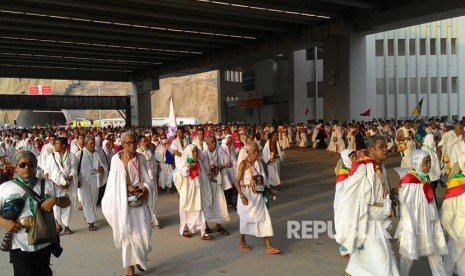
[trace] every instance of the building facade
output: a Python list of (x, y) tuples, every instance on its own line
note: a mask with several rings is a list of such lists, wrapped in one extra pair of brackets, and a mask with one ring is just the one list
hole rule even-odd
[[(364, 36), (354, 35), (344, 38), (328, 39), (331, 43), (315, 45), (303, 50), (280, 54), (276, 58), (238, 67), (219, 70), (219, 101), (221, 121), (240, 121), (252, 123), (276, 121), (304, 122), (318, 119), (331, 120), (336, 119), (341, 120), (402, 119), (413, 118), (412, 113), (414, 109), (422, 99), (421, 117), (442, 117), (449, 120), (465, 116), (465, 16)], [(264, 99), (262, 105), (243, 107), (238, 107), (237, 102), (245, 94), (242, 73), (254, 71), (254, 90), (248, 92), (256, 93)], [(370, 116), (359, 115), (369, 110)]]

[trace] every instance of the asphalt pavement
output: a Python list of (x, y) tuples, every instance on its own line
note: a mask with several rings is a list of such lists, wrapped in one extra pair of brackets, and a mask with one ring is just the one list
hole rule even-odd
[[(347, 263), (339, 254), (336, 242), (330, 238), (332, 231), (324, 231), (324, 227), (332, 224), (335, 179), (334, 168), (338, 158), (329, 155), (327, 151), (308, 150), (303, 152), (287, 149), (286, 158), (281, 167), (281, 177), (284, 189), (277, 192), (277, 200), (271, 203), (270, 212), (275, 235), (271, 239), (273, 245), (281, 249), (282, 255), (266, 255), (263, 239), (247, 236), (248, 243), (253, 249), (247, 254), (239, 250), (239, 219), (234, 209), (229, 209), (231, 220), (223, 225), (230, 235), (224, 236), (217, 232), (213, 233), (215, 240), (201, 241), (198, 233), (190, 239), (179, 236), (178, 194), (161, 193), (158, 201), (157, 216), (163, 228), (154, 230), (152, 235), (153, 249), (149, 255), (148, 270), (137, 275), (308, 275), (342, 275)], [(64, 251), (59, 259), (52, 257), (51, 263), (54, 274), (58, 276), (87, 275), (125, 275), (126, 270), (122, 268), (121, 251), (114, 247), (112, 232), (99, 209), (97, 231), (89, 232), (82, 211), (75, 210), (71, 225), (72, 235), (61, 235), (61, 241)], [(392, 169), (400, 164), (400, 157), (394, 152), (385, 163), (388, 169), (390, 181), (396, 185), (400, 179)], [(412, 266), (411, 275), (431, 275), (427, 260), (423, 258)], [(8, 253), (0, 252), (0, 275), (13, 275)], [(392, 244), (395, 252), (398, 252), (397, 240), (393, 239)], [(445, 190), (441, 187), (438, 191), (438, 198), (442, 198)], [(398, 222), (394, 220), (392, 232)], [(316, 235), (315, 227), (322, 233)], [(2, 237), (4, 232), (0, 231)]]

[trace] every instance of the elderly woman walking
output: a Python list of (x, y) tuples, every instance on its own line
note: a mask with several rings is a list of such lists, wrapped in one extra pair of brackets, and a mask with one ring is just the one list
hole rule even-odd
[(257, 188), (259, 183), (256, 183), (256, 179), (260, 178), (264, 180), (264, 171), (258, 160), (258, 146), (254, 141), (246, 146), (246, 156), (243, 160), (238, 160), (238, 170), (237, 177), (234, 184), (238, 192), (239, 196), (237, 203), (237, 210), (240, 220), (240, 231), (241, 235), (240, 242), (240, 249), (245, 252), (252, 250), (245, 240), (245, 235), (251, 235), (264, 238), (266, 250), (267, 254), (278, 254), (282, 251), (271, 245), (270, 237), (274, 235), (270, 217), (266, 204), (264, 194), (259, 192)]

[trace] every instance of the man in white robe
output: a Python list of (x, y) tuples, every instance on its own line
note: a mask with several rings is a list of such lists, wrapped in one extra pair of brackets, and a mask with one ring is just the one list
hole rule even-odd
[[(215, 223), (215, 230), (219, 232), (223, 235), (230, 235), (222, 226), (222, 223), (230, 220), (225, 197), (221, 184), (221, 177), (219, 173), (221, 166), (219, 162), (218, 149), (215, 137), (209, 136), (206, 142), (206, 146), (202, 155), (205, 157), (200, 159), (207, 174), (208, 183), (209, 189), (210, 187), (211, 200), (205, 200), (202, 197), (202, 202), (204, 206), (204, 213), (206, 221)], [(207, 226), (207, 234), (208, 232), (208, 224)]]
[(387, 158), (387, 146), (383, 136), (375, 135), (367, 138), (368, 157), (352, 163), (351, 170), (341, 200), (348, 208), (338, 208), (338, 214), (341, 231), (336, 232), (335, 238), (338, 243), (344, 246), (350, 256), (349, 262), (345, 272), (353, 276), (364, 276), (368, 275), (385, 276), (395, 276), (399, 275), (395, 257), (388, 239), (384, 236), (383, 225), (391, 213), (390, 201), (388, 197), (389, 185), (384, 167), (381, 162)]
[(263, 154), (263, 161), (267, 164), (268, 172), (268, 184), (273, 187), (275, 187), (279, 190), (281, 190), (280, 167), (281, 163), (284, 159), (284, 154), (278, 141), (277, 140), (277, 133), (272, 131), (271, 139), (267, 141), (263, 149), (262, 156)]
[(176, 137), (172, 142), (170, 146), (170, 148), (173, 152), (175, 156), (175, 167), (177, 168), (181, 166), (182, 154), (188, 144), (188, 142), (185, 137), (185, 132), (184, 128), (180, 127), (176, 130)]
[(79, 181), (78, 188), (81, 192), (81, 199), (83, 207), (84, 216), (89, 226), (89, 231), (94, 231), (98, 229), (94, 225), (97, 220), (97, 204), (99, 192), (99, 188), (102, 184), (102, 177), (104, 176), (105, 170), (104, 166), (98, 154), (95, 150), (95, 138), (89, 135), (85, 137), (85, 146), (83, 150), (79, 151), (76, 155)]
[(237, 165), (236, 152), (232, 146), (232, 136), (228, 134), (222, 141), (221, 145), (219, 148), (219, 155), (221, 167), (220, 171), (221, 175), (221, 184), (223, 189), (225, 193), (226, 200), (228, 205), (235, 207), (237, 204), (237, 194), (233, 187), (234, 182), (236, 177)]
[[(119, 152), (112, 158), (110, 170), (105, 194), (102, 200), (102, 211), (109, 224), (112, 228), (115, 247), (122, 249), (122, 253), (123, 267), (128, 269), (126, 275), (134, 275), (135, 266), (141, 271), (145, 271), (147, 268), (148, 255), (152, 248), (152, 243), (151, 239), (152, 229), (155, 223), (152, 210), (154, 187), (149, 178), (144, 157), (140, 154), (136, 152), (136, 136), (134, 132), (130, 131), (123, 133), (122, 138), (123, 151)], [(129, 196), (135, 191), (137, 192), (133, 196), (140, 200), (140, 205), (136, 207), (128, 204)]]
[(431, 166), (431, 158), (428, 152), (421, 150), (413, 150), (410, 155), (412, 159), (413, 169), (401, 178), (399, 192), (400, 218), (398, 226), (399, 236), (399, 242), (400, 264), (399, 268), (401, 276), (408, 276), (414, 260), (418, 260), (422, 256), (427, 256), (433, 275), (446, 276), (441, 256), (447, 254), (447, 248), (443, 232), (439, 218), (432, 185), (428, 176)]
[(214, 238), (207, 233), (206, 232), (206, 222), (202, 207), (201, 189), (201, 185), (206, 185), (207, 183), (201, 170), (201, 166), (198, 160), (198, 148), (192, 144), (187, 146), (183, 154), (180, 165), (173, 174), (173, 180), (179, 194), (179, 207), (180, 223), (179, 234), (189, 239), (196, 231), (200, 231), (202, 240), (210, 240)]
[(399, 148), (399, 144), (405, 144), (405, 148), (406, 149), (401, 152), (400, 153), (402, 158), (401, 165), (402, 168), (412, 168), (412, 166), (410, 156), (410, 152), (415, 149), (415, 143), (413, 139), (414, 134), (412, 129), (411, 128), (411, 121), (407, 119), (404, 123), (404, 126), (398, 129), (396, 135), (396, 142)]
[(465, 194), (465, 154), (460, 154), (457, 164), (459, 171), (449, 176), (449, 180), (443, 203), (441, 209), (441, 222), (445, 230), (449, 236), (447, 246), (449, 253), (443, 258), (444, 266), (447, 275), (453, 275), (453, 273), (460, 275), (465, 275)]
[(153, 199), (152, 199), (154, 206), (152, 206), (153, 214), (155, 221), (156, 228), (161, 228), (158, 219), (156, 218), (156, 214), (155, 207), (157, 203), (158, 195), (157, 178), (156, 180), (157, 170), (157, 162), (154, 155), (149, 148), (149, 139), (145, 136), (140, 136), (139, 138), (137, 152), (143, 155), (146, 165), (147, 171), (150, 181), (153, 185)]
[(54, 206), (54, 213), (58, 234), (64, 229), (64, 233), (68, 235), (73, 234), (73, 232), (70, 228), (71, 217), (75, 202), (76, 184), (77, 174), (76, 159), (75, 155), (66, 149), (68, 143), (67, 139), (63, 137), (55, 138), (55, 153), (50, 154), (45, 164), (44, 171), (45, 175), (55, 183), (71, 200), (71, 206), (64, 208), (58, 206)]
[[(156, 147), (155, 152), (155, 157), (159, 164), (160, 169), (159, 172), (158, 184), (162, 190), (166, 188), (168, 193), (171, 193), (170, 188), (171, 190), (173, 184), (172, 180), (167, 176), (171, 173), (173, 169), (174, 159), (173, 155), (168, 148), (166, 134), (160, 134), (160, 144)], [(173, 160), (166, 160), (171, 159)]]
[(463, 153), (465, 153), (465, 135), (459, 135), (460, 139), (456, 139), (455, 143), (452, 145), (448, 145), (447, 147), (447, 151), (449, 155), (449, 159), (450, 163), (449, 163), (451, 170), (458, 161), (458, 157)]
[[(442, 152), (441, 160), (444, 164), (443, 173), (449, 174), (450, 170), (454, 164), (458, 159), (458, 157), (462, 151), (463, 143), (459, 143), (462, 141), (462, 135), (464, 130), (461, 124), (457, 123), (452, 130), (447, 131), (441, 138), (438, 144), (438, 147), (441, 147), (441, 154)], [(459, 150), (454, 149), (459, 147)], [(462, 144), (462, 145), (458, 146), (458, 144)]]

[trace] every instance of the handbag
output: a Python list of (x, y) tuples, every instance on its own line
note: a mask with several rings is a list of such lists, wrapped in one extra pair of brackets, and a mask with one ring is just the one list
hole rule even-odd
[(41, 204), (44, 200), (45, 186), (45, 179), (41, 179), (41, 196), (31, 189), (19, 183), (15, 180), (14, 182), (24, 190), (33, 200), (37, 202), (34, 211), (32, 224), (28, 232), (28, 245), (34, 245), (48, 243), (53, 243), (57, 241), (57, 235), (55, 223), (54, 212), (46, 212), (41, 209)]
[(397, 146), (397, 152), (402, 152), (406, 150), (407, 146), (407, 144), (403, 141), (401, 141)]
[(248, 163), (250, 164), (257, 174), (252, 176), (252, 184), (251, 182), (252, 191), (255, 193), (263, 193), (265, 190), (264, 177), (258, 172), (253, 164), (247, 160)]

